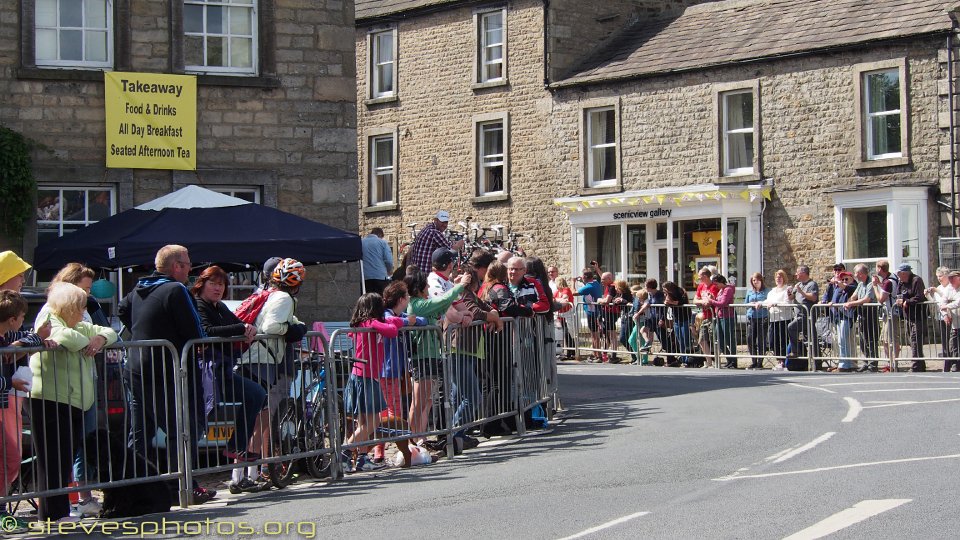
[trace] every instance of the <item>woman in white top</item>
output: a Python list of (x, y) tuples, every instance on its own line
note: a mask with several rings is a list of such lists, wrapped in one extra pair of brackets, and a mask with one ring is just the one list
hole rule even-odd
[(787, 271), (780, 269), (775, 272), (775, 286), (769, 289), (764, 305), (769, 306), (769, 326), (768, 343), (770, 348), (778, 359), (781, 367), (785, 356), (788, 341), (787, 332), (787, 325), (794, 317), (794, 310), (788, 294)]

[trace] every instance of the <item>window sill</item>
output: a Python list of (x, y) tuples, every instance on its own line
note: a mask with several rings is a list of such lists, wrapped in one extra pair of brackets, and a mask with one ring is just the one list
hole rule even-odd
[(745, 174), (740, 174), (725, 176), (720, 176), (715, 179), (714, 183), (718, 185), (725, 185), (738, 184), (753, 183), (761, 181), (761, 176), (756, 173), (747, 173)]
[(492, 88), (505, 87), (509, 85), (509, 81), (507, 79), (498, 80), (487, 82), (478, 82), (471, 85), (471, 89), (475, 91), (488, 89)]
[(207, 86), (246, 87), (261, 88), (278, 88), (282, 85), (279, 78), (275, 76), (237, 76), (219, 75), (201, 74), (183, 73), (186, 75), (196, 75), (198, 85)]
[(389, 96), (367, 99), (363, 103), (368, 107), (390, 103), (394, 103), (398, 102), (398, 96), (394, 95), (393, 96)]
[(372, 214), (391, 211), (397, 210), (399, 207), (399, 205), (395, 203), (391, 204), (387, 204), (383, 205), (371, 206), (366, 207), (361, 210), (363, 214)]
[(877, 160), (861, 161), (855, 165), (855, 169), (859, 170), (874, 169), (888, 167), (906, 166), (911, 165), (911, 161), (909, 157), (901, 157), (899, 158), (879, 159)]
[(16, 76), (19, 79), (65, 80), (70, 81), (93, 81), (102, 82), (104, 78), (104, 72), (110, 70), (106, 68), (51, 68), (29, 67), (22, 67), (17, 69)]
[(583, 196), (598, 195), (618, 193), (623, 192), (623, 187), (619, 184), (600, 187), (580, 187), (577, 194)]
[(473, 197), (471, 202), (475, 204), (479, 204), (497, 202), (507, 201), (510, 199), (509, 194), (505, 193), (500, 193), (496, 194), (493, 194), (477, 196)]

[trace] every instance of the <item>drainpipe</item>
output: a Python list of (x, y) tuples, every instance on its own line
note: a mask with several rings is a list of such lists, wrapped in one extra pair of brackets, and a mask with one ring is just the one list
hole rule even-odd
[(952, 23), (950, 32), (947, 37), (947, 53), (948, 93), (950, 160), (950, 188), (951, 198), (950, 202), (951, 218), (951, 235), (956, 237), (958, 233), (956, 216), (957, 210), (956, 168), (955, 111), (955, 99), (953, 65), (953, 45), (954, 35), (958, 27), (957, 12), (952, 10), (949, 14)]
[(543, 83), (545, 89), (549, 89), (550, 82), (548, 60), (549, 34), (549, 19), (548, 21), (549, 0), (543, 0)]

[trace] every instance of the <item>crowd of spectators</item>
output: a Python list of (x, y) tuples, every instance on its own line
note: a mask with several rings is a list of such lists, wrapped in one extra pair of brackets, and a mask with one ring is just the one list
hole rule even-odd
[[(904, 345), (909, 347), (912, 372), (926, 371), (925, 344), (936, 343), (946, 371), (957, 371), (960, 351), (960, 271), (937, 268), (938, 286), (927, 288), (909, 264), (902, 264), (892, 274), (887, 260), (879, 260), (872, 271), (866, 264), (857, 264), (850, 273), (842, 262), (833, 266), (833, 273), (822, 285), (812, 278), (809, 266), (797, 266), (792, 283), (785, 268), (775, 271), (773, 287), (767, 287), (763, 274), (751, 274), (746, 291), (740, 294), (714, 266), (699, 268), (696, 287), (692, 295), (671, 280), (660, 284), (653, 278), (631, 288), (592, 262), (577, 279), (583, 284), (574, 290), (562, 276), (555, 298), (566, 301), (577, 296), (582, 304), (583, 322), (590, 334), (590, 346), (575, 347), (578, 329), (573, 313), (558, 318), (557, 326), (565, 357), (572, 360), (575, 350), (587, 351), (580, 361), (620, 363), (617, 351), (621, 345), (631, 354), (633, 364), (651, 363), (676, 367), (711, 367), (715, 357), (722, 359), (721, 368), (739, 369), (738, 359), (749, 358), (749, 369), (764, 369), (764, 360), (773, 355), (773, 369), (807, 370), (811, 355), (816, 370), (878, 372), (880, 358), (898, 358)], [(836, 359), (836, 367), (829, 368), (823, 359)]]

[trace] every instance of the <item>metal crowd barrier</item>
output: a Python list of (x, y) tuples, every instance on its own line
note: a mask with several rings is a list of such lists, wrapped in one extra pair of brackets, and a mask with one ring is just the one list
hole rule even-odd
[[(20, 466), (14, 479), (4, 471), (4, 491), (0, 503), (16, 507), (19, 501), (28, 501), (35, 506), (35, 499), (111, 487), (167, 481), (176, 482), (181, 476), (176, 454), (165, 447), (163, 435), (153, 437), (149, 449), (143, 450), (142, 430), (133, 439), (138, 452), (127, 451), (131, 425), (143, 426), (146, 421), (154, 428), (177, 425), (180, 409), (175, 407), (161, 410), (145, 407), (144, 380), (159, 376), (170, 383), (155, 391), (147, 391), (151, 403), (174, 403), (181, 390), (177, 370), (177, 353), (169, 342), (161, 340), (119, 342), (106, 348), (95, 356), (93, 368), (81, 364), (81, 371), (65, 371), (65, 349), (22, 348), (16, 347), (0, 348), (0, 355), (19, 357), (18, 365), (30, 365), (34, 372), (34, 380), (40, 379), (43, 398), (8, 395), (8, 407), (22, 409), (22, 417), (5, 416), (3, 421), (21, 421), (15, 427), (22, 434), (17, 448), (0, 448), (0, 454), (6, 459), (10, 453), (20, 457)], [(134, 355), (142, 359), (144, 369), (133, 376), (122, 368), (122, 357)], [(91, 407), (83, 411), (82, 404), (88, 400), (90, 393), (94, 394)], [(72, 471), (60, 470), (64, 459), (72, 463)], [(90, 387), (80, 379), (93, 380)]]
[[(872, 303), (846, 308), (840, 305), (817, 304), (809, 308), (796, 304), (778, 305), (732, 304), (724, 308), (710, 308), (711, 317), (704, 321), (704, 309), (691, 303), (683, 306), (650, 305), (651, 317), (635, 322), (625, 306), (616, 310), (596, 304), (587, 304), (597, 315), (588, 315), (583, 303), (577, 302), (571, 311), (560, 316), (557, 328), (560, 356), (582, 359), (586, 355), (612, 360), (625, 351), (634, 362), (678, 366), (714, 365), (718, 367), (747, 360), (756, 368), (780, 366), (789, 358), (809, 370), (833, 368), (852, 369), (863, 366), (876, 370), (884, 368), (894, 371), (932, 359), (960, 366), (960, 321), (947, 323), (943, 311), (935, 302), (926, 302), (905, 310)], [(646, 327), (647, 347), (640, 338), (636, 347), (624, 342), (623, 336), (631, 333), (634, 327)], [(615, 342), (609, 337), (614, 334), (622, 338)]]
[[(16, 489), (0, 498), (3, 504), (107, 487), (165, 482), (178, 493), (182, 507), (189, 506), (195, 476), (253, 466), (267, 468), (269, 480), (280, 488), (304, 470), (312, 476), (338, 479), (343, 475), (341, 453), (373, 445), (436, 436), (446, 438), (448, 455), (454, 454), (454, 436), (465, 430), (513, 417), (521, 434), (524, 429), (524, 413), (553, 399), (556, 389), (552, 328), (545, 316), (516, 320), (505, 317), (501, 331), (478, 322), (465, 327), (454, 325), (443, 331), (437, 326), (402, 328), (394, 340), (382, 339), (369, 329), (339, 329), (328, 339), (320, 332), (309, 332), (299, 343), (285, 343), (281, 336), (258, 335), (249, 345), (241, 338), (209, 338), (189, 341), (180, 352), (165, 340), (121, 342), (106, 348), (95, 362), (100, 374), (93, 387), (81, 386), (80, 392), (96, 392), (91, 423), (84, 424), (80, 410), (63, 420), (24, 414), (22, 444), (15, 448), (0, 447), (0, 458), (13, 451), (21, 464), (18, 478), (3, 478)], [(349, 381), (353, 368), (369, 365), (370, 351), (390, 342), (407, 356), (414, 375), (410, 402), (404, 396), (406, 369), (392, 386), (377, 372), (381, 395), (389, 405), (385, 415), (372, 415), (361, 430), (359, 410), (345, 411), (344, 393), (352, 391), (374, 395), (374, 379)], [(82, 471), (42, 481), (38, 476), (39, 461), (64, 452), (76, 453), (76, 460), (88, 466)], [(43, 353), (56, 365), (57, 349), (0, 348), (0, 355)], [(143, 358), (143, 369), (132, 373), (122, 361)], [(43, 400), (21, 399), (26, 412)], [(41, 446), (50, 456), (37, 458)], [(342, 346), (331, 352), (331, 342)], [(70, 483), (75, 475), (83, 484)]]

